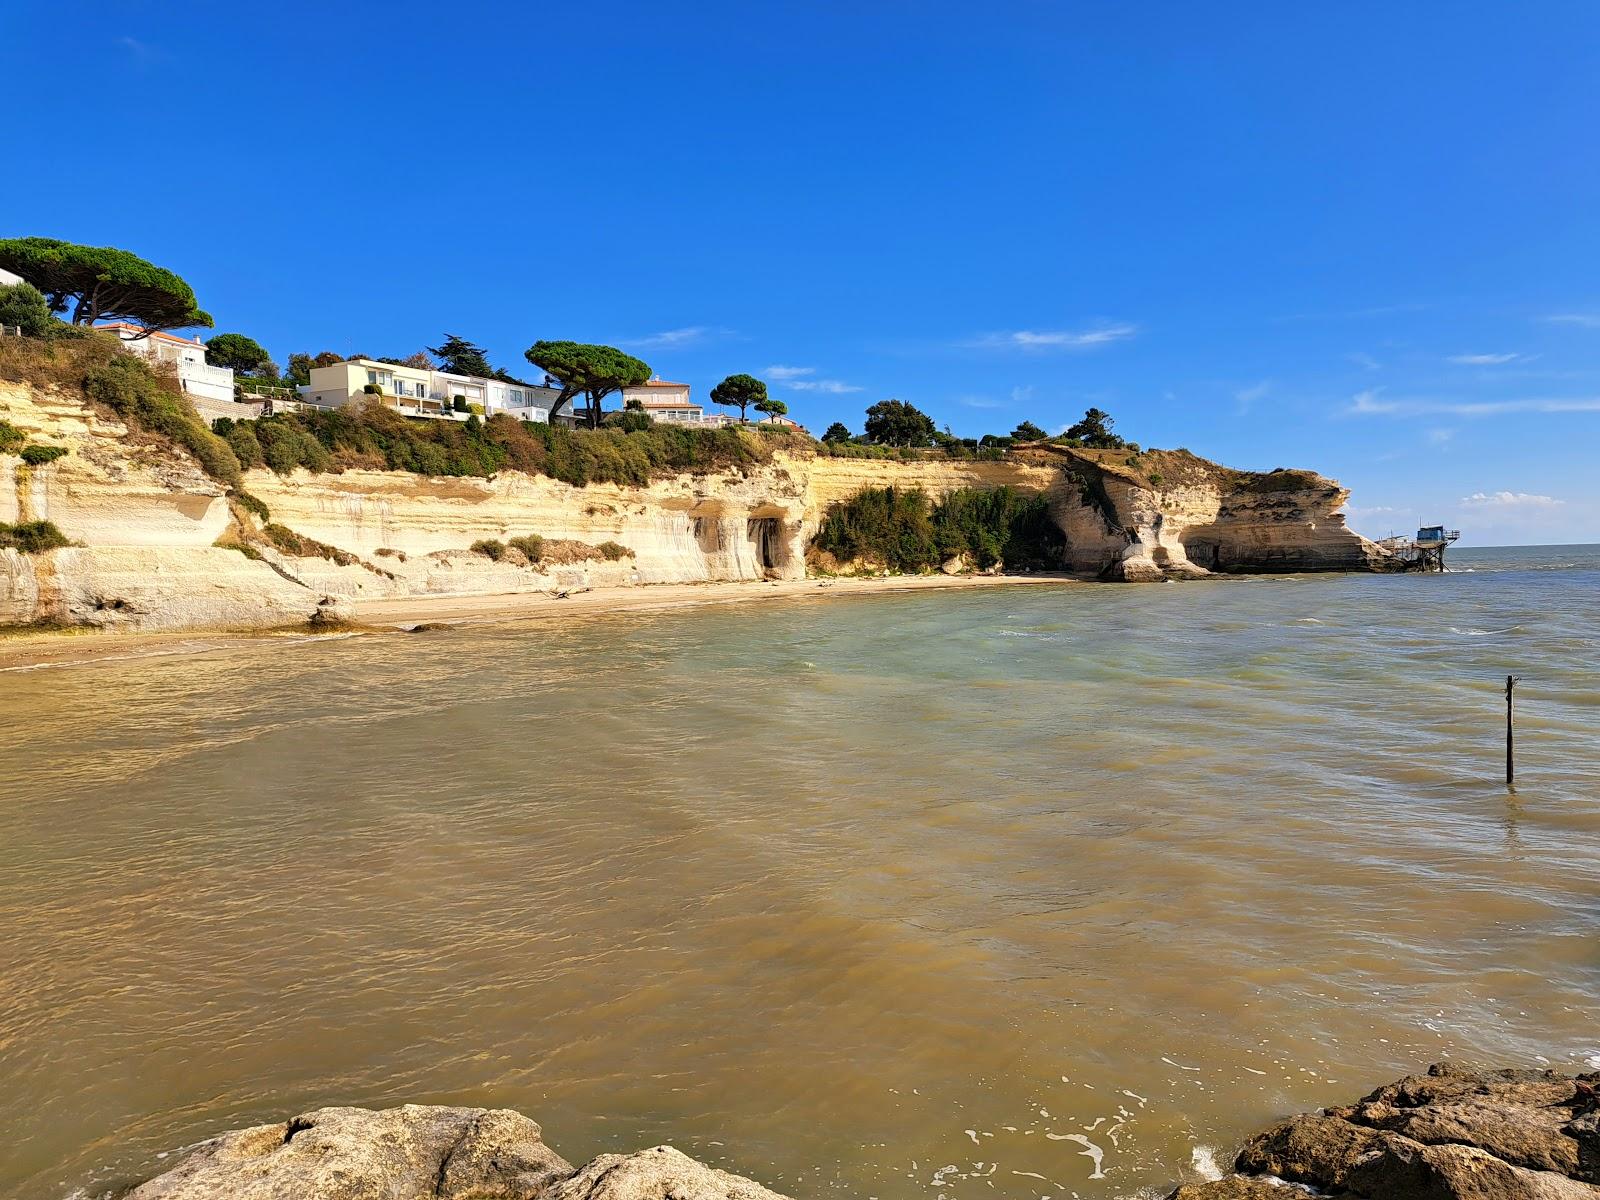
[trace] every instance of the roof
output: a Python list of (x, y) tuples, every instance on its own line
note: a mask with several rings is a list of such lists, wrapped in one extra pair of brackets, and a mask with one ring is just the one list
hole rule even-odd
[(628, 388), (623, 390), (631, 390), (635, 387), (666, 388), (686, 388), (690, 386), (688, 383), (666, 381), (659, 379), (651, 379), (642, 384), (632, 385)]
[(144, 335), (153, 340), (157, 339), (187, 346), (198, 346), (203, 345), (198, 335), (192, 340), (163, 331), (146, 331), (144, 327), (130, 322), (112, 322), (95, 325), (96, 330), (119, 331), (125, 330)]

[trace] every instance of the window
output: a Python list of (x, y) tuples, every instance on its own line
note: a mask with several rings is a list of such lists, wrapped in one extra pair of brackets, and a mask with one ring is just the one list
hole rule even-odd
[(375, 384), (379, 382), (377, 371), (369, 369), (367, 372), (367, 377), (368, 383)]

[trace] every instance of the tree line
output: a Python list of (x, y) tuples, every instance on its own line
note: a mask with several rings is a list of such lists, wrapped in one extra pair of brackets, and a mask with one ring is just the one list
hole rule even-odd
[[(199, 308), (193, 288), (178, 275), (118, 248), (82, 246), (47, 237), (0, 238), (0, 268), (19, 276), (23, 283), (0, 289), (0, 325), (19, 327), (25, 335), (42, 336), (54, 320), (83, 325), (125, 320), (141, 327), (140, 338), (164, 330), (215, 327), (211, 315)], [(257, 340), (240, 332), (223, 332), (205, 342), (208, 360), (247, 378), (296, 385), (309, 384), (311, 370), (356, 358), (534, 386), (491, 364), (483, 348), (458, 335), (447, 334), (441, 344), (401, 358), (323, 352), (290, 354), (284, 371)], [(562, 340), (539, 340), (528, 347), (523, 356), (558, 393), (551, 410), (552, 418), (583, 398), (582, 416), (592, 429), (601, 426), (605, 399), (651, 380), (651, 368), (644, 361), (613, 346)], [(1045, 429), (1025, 420), (1009, 434), (959, 439), (910, 403), (888, 398), (866, 409), (863, 435), (836, 421), (823, 433), (823, 442), (953, 450), (1001, 449), (1050, 438)], [(737, 410), (743, 423), (750, 409), (770, 418), (787, 414), (787, 404), (770, 396), (765, 382), (752, 374), (728, 375), (709, 392), (712, 403)], [(1112, 417), (1094, 407), (1055, 439), (1067, 444), (1109, 449), (1133, 446), (1114, 432)], [(624, 427), (648, 424), (647, 413), (620, 414)], [(643, 410), (631, 400), (626, 408)]]
[(1083, 418), (1053, 438), (1047, 431), (1029, 420), (1024, 420), (1008, 435), (987, 434), (977, 438), (958, 438), (947, 429), (940, 430), (929, 416), (912, 405), (895, 398), (875, 403), (866, 410), (863, 434), (858, 436), (841, 422), (833, 422), (820, 438), (824, 443), (843, 444), (848, 443), (907, 448), (938, 448), (950, 451), (1010, 448), (1014, 445), (1050, 441), (1073, 446), (1101, 449), (1137, 448), (1113, 432), (1115, 423), (1111, 415), (1095, 407), (1088, 409)]

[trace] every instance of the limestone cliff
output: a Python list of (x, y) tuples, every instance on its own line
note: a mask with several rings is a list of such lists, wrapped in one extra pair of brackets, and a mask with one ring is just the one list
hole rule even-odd
[(1309, 471), (1241, 472), (1218, 466), (1183, 450), (1131, 453), (1048, 447), (1025, 450), (1017, 456), (1036, 463), (1059, 462), (1060, 478), (1049, 490), (1054, 517), (1067, 536), (1069, 569), (1111, 579), (1134, 581), (1197, 577), (1213, 572), (1271, 572), (1385, 570), (1394, 565), (1392, 555), (1347, 528), (1341, 510), (1350, 493), (1333, 481)]
[[(937, 496), (957, 488), (1006, 486), (1046, 496), (1067, 540), (1067, 570), (1109, 579), (1144, 580), (1232, 571), (1385, 569), (1385, 552), (1347, 529), (1338, 510), (1348, 494), (1333, 482), (1308, 472), (1243, 473), (1222, 468), (1181, 451), (1142, 454), (1029, 447), (998, 461), (848, 459), (777, 450), (768, 463), (717, 474), (671, 476), (643, 486), (573, 485), (507, 471), (493, 478), (432, 478), (373, 469), (282, 477), (258, 468), (247, 476), (247, 490), (270, 508), (272, 521), (308, 545), (277, 543), (184, 454), (160, 439), (139, 434), (65, 390), (0, 383), (0, 416), (34, 440), (69, 450), (53, 463), (31, 468), (15, 455), (0, 455), (0, 523), (52, 520), (76, 545), (39, 555), (0, 549), (0, 624), (50, 622), (133, 629), (244, 628), (291, 624), (336, 611), (349, 599), (408, 595), (535, 592), (562, 588), (804, 576), (807, 546), (829, 506), (870, 487), (921, 488)], [(494, 561), (469, 551), (475, 541), (525, 535), (592, 545), (616, 541), (631, 553), (620, 560)]]

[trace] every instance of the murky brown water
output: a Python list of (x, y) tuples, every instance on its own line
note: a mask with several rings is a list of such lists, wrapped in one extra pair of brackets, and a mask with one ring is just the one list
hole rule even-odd
[[(1326, 578), (887, 597), (316, 643), (273, 643), (185, 658), (0, 675), (0, 1196), (90, 1195), (161, 1167), (160, 1154), (221, 1129), (331, 1103), (447, 1102), (513, 1106), (533, 1115), (569, 1159), (666, 1141), (797, 1195), (1091, 1197), (1166, 1187), (1277, 1114), (1333, 1102), (1443, 1055), (1573, 1066), (1600, 1054), (1600, 573), (1593, 569), (1415, 578)], [(1500, 679), (1525, 674), (1518, 795), (1499, 785)]]

